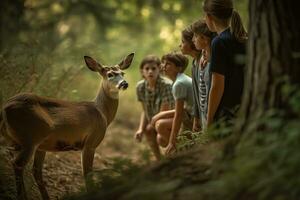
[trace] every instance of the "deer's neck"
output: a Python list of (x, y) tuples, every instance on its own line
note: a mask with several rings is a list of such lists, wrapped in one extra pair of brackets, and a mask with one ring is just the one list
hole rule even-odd
[(107, 125), (109, 125), (114, 118), (116, 114), (118, 106), (119, 97), (118, 90), (114, 89), (115, 88), (111, 89), (111, 87), (104, 81), (102, 81), (102, 82), (100, 85), (99, 91), (95, 100), (96, 105), (100, 112), (102, 112), (105, 116), (107, 120)]

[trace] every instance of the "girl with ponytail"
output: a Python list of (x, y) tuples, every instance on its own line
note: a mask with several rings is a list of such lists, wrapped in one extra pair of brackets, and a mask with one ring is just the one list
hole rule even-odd
[(244, 81), (244, 60), (245, 50), (246, 42), (248, 37), (239, 15), (234, 9), (232, 0), (204, 0), (203, 7), (205, 14), (205, 18), (208, 28), (213, 32), (217, 32), (218, 35), (212, 40), (211, 49), (210, 69), (211, 71), (211, 86), (208, 100), (207, 123), (209, 125), (216, 120), (222, 119), (228, 122), (230, 119), (234, 118), (240, 104), (243, 91)]

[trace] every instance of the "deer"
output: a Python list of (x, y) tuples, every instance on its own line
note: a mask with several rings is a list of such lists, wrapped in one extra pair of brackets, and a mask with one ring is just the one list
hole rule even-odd
[(10, 98), (3, 106), (0, 117), (0, 130), (7, 139), (17, 146), (19, 150), (13, 162), (13, 166), (15, 174), (15, 179), (18, 199), (27, 199), (23, 178), (24, 169), (33, 156), (33, 175), (43, 199), (50, 199), (43, 180), (42, 171), (43, 163), (45, 158), (46, 152), (75, 151), (81, 151), (82, 174), (85, 180), (85, 184), (87, 191), (91, 181), (89, 175), (93, 168), (93, 163), (95, 151), (98, 146), (104, 138), (107, 128), (115, 117), (117, 111), (119, 100), (119, 90), (127, 90), (128, 84), (124, 77), (124, 72), (131, 64), (135, 53), (131, 53), (123, 59), (119, 64), (111, 66), (105, 66), (88, 56), (84, 56), (85, 63), (90, 70), (99, 73), (102, 78), (98, 92), (94, 101), (90, 101), (74, 102), (39, 96), (32, 93), (21, 93)]

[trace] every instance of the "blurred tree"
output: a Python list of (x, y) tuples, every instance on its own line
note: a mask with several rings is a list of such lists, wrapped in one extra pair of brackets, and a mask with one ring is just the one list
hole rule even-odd
[[(279, 1), (268, 0), (266, 1), (250, 1), (250, 24), (249, 59), (246, 83), (241, 112), (243, 121), (239, 128), (238, 132), (243, 133), (246, 127), (248, 122), (258, 121), (268, 111), (274, 109), (283, 110), (287, 118), (294, 116), (290, 113), (289, 102), (291, 93), (287, 96), (284, 92), (284, 88), (288, 84), (299, 86), (300, 82), (300, 24), (298, 23), (299, 15), (296, 0), (288, 1)], [(263, 127), (256, 127), (261, 129)]]
[[(66, 21), (73, 16), (80, 16), (80, 20), (85, 24), (86, 16), (92, 16), (96, 21), (100, 39), (105, 40), (108, 28), (119, 26), (127, 26), (129, 30), (138, 32), (147, 26), (146, 22), (150, 23), (154, 23), (159, 19), (166, 18), (172, 25), (179, 18), (183, 19), (195, 14), (199, 15), (198, 10), (194, 8), (198, 1), (192, 0), (183, 2), (178, 0), (174, 1), (162, 1), (154, 0), (150, 1), (140, 0), (123, 1), (117, 0), (105, 0), (101, 1), (89, 0), (64, 1), (56, 0), (55, 1), (47, 0), (40, 1), (34, 0), (3, 0), (1, 3), (1, 49), (3, 50), (5, 38), (10, 38), (15, 41), (18, 37), (21, 31), (29, 31), (27, 37), (23, 35), (23, 40), (29, 37), (34, 32), (42, 31), (44, 35), (44, 39), (51, 42), (48, 44), (52, 44), (52, 49), (62, 41), (57, 38), (57, 26), (62, 22)], [(62, 32), (66, 31), (63, 27), (59, 30)]]
[(24, 12), (24, 0), (4, 0), (0, 1), (0, 53), (5, 47), (9, 47), (17, 38), (20, 28), (24, 26), (24, 20), (23, 22)]

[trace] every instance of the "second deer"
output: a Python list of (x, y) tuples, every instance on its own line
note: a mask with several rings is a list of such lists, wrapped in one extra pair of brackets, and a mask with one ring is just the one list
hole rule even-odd
[(90, 102), (71, 102), (43, 97), (28, 93), (19, 94), (9, 99), (3, 107), (0, 117), (0, 131), (11, 141), (20, 148), (20, 150), (13, 164), (15, 173), (18, 199), (27, 199), (23, 178), (24, 168), (34, 155), (33, 174), (43, 199), (50, 199), (42, 177), (42, 168), (45, 156), (47, 151), (57, 151), (82, 150), (82, 170), (87, 185), (89, 183), (88, 174), (92, 171), (95, 149), (100, 144), (104, 137), (107, 128), (114, 118), (117, 111), (119, 98), (119, 90), (128, 88), (128, 83), (124, 80), (123, 71), (130, 66), (135, 53), (131, 53), (120, 62), (120, 64), (108, 67), (99, 63), (92, 58), (87, 56), (84, 57), (86, 64), (91, 71), (98, 72), (102, 77), (102, 82), (95, 100)]

